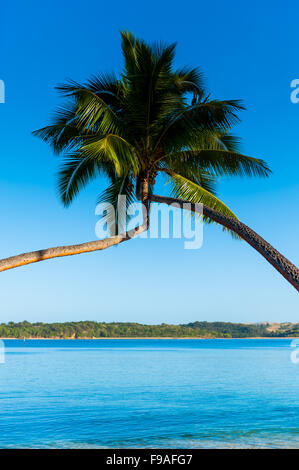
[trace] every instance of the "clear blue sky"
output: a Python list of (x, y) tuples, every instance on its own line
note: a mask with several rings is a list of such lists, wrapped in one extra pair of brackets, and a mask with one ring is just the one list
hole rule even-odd
[[(22, 252), (64, 244), (77, 243), (95, 239), (95, 199), (103, 187), (101, 179), (90, 185), (69, 209), (64, 209), (58, 199), (55, 187), (55, 177), (58, 161), (46, 144), (31, 136), (31, 131), (48, 124), (53, 109), (63, 101), (54, 90), (55, 85), (69, 78), (80, 80), (100, 71), (121, 71), (120, 29), (128, 29), (147, 40), (178, 41), (177, 65), (200, 66), (205, 74), (209, 91), (219, 99), (243, 99), (248, 109), (235, 132), (243, 138), (243, 153), (264, 158), (274, 171), (269, 180), (231, 179), (220, 182), (219, 193), (223, 200), (247, 223), (295, 263), (299, 264), (298, 238), (299, 234), (298, 202), (299, 192), (299, 106), (290, 102), (290, 81), (299, 77), (298, 42), (298, 5), (293, 2), (252, 1), (246, 5), (238, 0), (204, 2), (192, 0), (186, 3), (171, 0), (101, 2), (93, 0), (34, 1), (8, 3), (1, 6), (1, 61), (0, 78), (6, 83), (6, 104), (0, 104), (1, 165), (0, 175), (1, 258)], [(0, 285), (0, 321), (60, 321), (92, 319), (102, 321), (124, 321), (181, 323), (197, 320), (215, 320), (249, 322), (269, 320), (299, 322), (299, 294), (258, 254), (244, 242), (236, 242), (216, 227), (204, 228), (204, 246), (198, 251), (185, 251), (181, 240), (134, 240), (103, 252), (48, 261), (2, 273)]]

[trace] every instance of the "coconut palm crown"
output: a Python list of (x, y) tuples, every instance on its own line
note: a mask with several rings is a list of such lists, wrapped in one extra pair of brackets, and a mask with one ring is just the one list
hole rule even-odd
[[(60, 197), (65, 205), (69, 205), (77, 194), (90, 180), (98, 175), (105, 175), (111, 183), (100, 196), (98, 201), (111, 203), (117, 208), (118, 195), (126, 195), (127, 204), (132, 203), (137, 197), (145, 202), (153, 190), (158, 173), (164, 175), (169, 185), (170, 194), (191, 202), (199, 202), (225, 215), (236, 218), (232, 211), (216, 197), (216, 180), (223, 176), (269, 176), (270, 170), (263, 160), (246, 156), (239, 152), (239, 140), (231, 134), (231, 127), (238, 122), (238, 111), (245, 109), (238, 100), (219, 101), (206, 94), (201, 73), (197, 68), (174, 69), (175, 44), (167, 45), (156, 43), (150, 45), (126, 32), (121, 32), (124, 67), (119, 77), (113, 74), (102, 74), (91, 77), (84, 85), (71, 81), (56, 88), (69, 99), (65, 106), (57, 110), (53, 124), (33, 132), (51, 145), (55, 153), (65, 153), (58, 177), (58, 186)], [(205, 216), (207, 223), (212, 220)]]

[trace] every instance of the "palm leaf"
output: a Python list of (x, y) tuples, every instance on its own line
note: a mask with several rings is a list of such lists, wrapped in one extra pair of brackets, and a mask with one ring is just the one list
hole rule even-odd
[(222, 176), (230, 176), (267, 177), (270, 175), (271, 171), (267, 165), (263, 160), (251, 157), (238, 153), (225, 150), (211, 150), (198, 150), (184, 151), (172, 155), (168, 160), (170, 166), (177, 167), (180, 165), (187, 168), (189, 172), (204, 171), (209, 172), (217, 177)]
[(102, 93), (95, 93), (92, 89), (73, 81), (69, 81), (69, 83), (63, 84), (56, 88), (65, 96), (71, 97), (75, 99), (76, 107), (77, 127), (84, 130), (96, 127), (101, 133), (119, 131), (121, 126), (121, 122), (115, 112), (106, 100), (108, 98)]
[[(225, 215), (233, 218), (237, 220), (237, 216), (220, 200), (214, 195), (210, 193), (203, 188), (192, 181), (177, 174), (173, 174), (170, 181), (172, 188), (172, 195), (177, 198), (188, 201), (192, 203), (201, 203)], [(240, 239), (240, 237), (234, 232), (227, 228), (222, 226), (222, 231), (229, 232), (234, 239)], [(204, 215), (203, 217), (203, 221), (208, 224), (215, 223), (212, 219)]]
[(174, 197), (183, 199), (188, 201), (192, 203), (201, 203), (223, 214), (233, 218), (237, 219), (236, 215), (221, 201), (214, 195), (208, 191), (192, 181), (178, 174), (172, 173), (171, 176), (172, 193)]
[(99, 169), (97, 161), (89, 158), (83, 158), (81, 154), (75, 154), (65, 157), (58, 173), (58, 189), (59, 195), (64, 205), (67, 206), (71, 203), (80, 190), (85, 187), (88, 182), (97, 176)]
[(172, 159), (169, 161), (160, 162), (159, 167), (161, 171), (172, 177), (173, 173), (178, 174), (183, 177), (194, 182), (199, 186), (211, 193), (215, 195), (216, 193), (216, 181), (214, 175), (207, 171), (202, 168), (188, 165), (183, 161), (178, 159)]
[(120, 136), (112, 134), (109, 134), (99, 139), (90, 138), (90, 142), (82, 146), (80, 150), (89, 158), (94, 159), (99, 161), (104, 160), (112, 162), (114, 164), (116, 173), (120, 176), (122, 173), (130, 168), (137, 174), (139, 170), (140, 166), (137, 154), (133, 146)]
[(201, 71), (197, 68), (190, 69), (186, 67), (177, 70), (174, 75), (174, 81), (175, 85), (181, 93), (195, 93), (202, 94), (204, 91), (204, 84), (203, 75)]
[(56, 154), (57, 154), (64, 150), (69, 150), (77, 146), (81, 139), (81, 135), (77, 125), (76, 107), (72, 101), (67, 106), (58, 108), (53, 118), (53, 124), (42, 128), (33, 132), (33, 135), (39, 137), (51, 146)]
[(239, 122), (237, 111), (244, 109), (240, 101), (236, 100), (221, 101), (217, 100), (209, 101), (204, 101), (190, 106), (186, 106), (182, 109), (175, 110), (163, 123), (162, 130), (155, 144), (155, 149), (162, 145), (163, 147), (168, 146), (171, 150), (178, 137), (182, 145), (186, 145), (186, 141), (200, 133), (209, 131), (214, 133), (216, 130), (229, 129), (235, 124)]

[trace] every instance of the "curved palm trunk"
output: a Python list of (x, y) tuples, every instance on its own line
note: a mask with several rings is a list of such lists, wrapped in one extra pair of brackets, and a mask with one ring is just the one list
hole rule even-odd
[[(284, 278), (290, 282), (297, 291), (299, 291), (299, 269), (254, 231), (250, 228), (238, 220), (222, 214), (206, 206), (203, 206), (203, 214), (223, 226), (233, 231), (237, 234), (260, 253), (275, 269), (281, 273)], [(150, 195), (150, 201), (162, 203), (169, 205), (175, 204), (180, 206), (182, 208), (196, 212), (195, 204), (179, 199), (154, 195)]]
[(144, 224), (128, 232), (125, 232), (116, 236), (110, 237), (103, 240), (98, 240), (80, 244), (74, 245), (62, 246), (41, 250), (26, 253), (0, 260), (0, 272), (21, 266), (57, 257), (61, 257), (96, 251), (102, 250), (118, 244), (135, 237), (142, 232), (147, 230), (147, 225)]

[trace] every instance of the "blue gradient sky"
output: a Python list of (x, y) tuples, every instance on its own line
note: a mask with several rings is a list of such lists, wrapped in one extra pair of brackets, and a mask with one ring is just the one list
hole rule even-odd
[[(30, 1), (6, 3), (1, 12), (1, 64), (0, 77), (6, 83), (6, 103), (0, 105), (1, 163), (0, 176), (1, 258), (21, 252), (63, 244), (77, 243), (95, 239), (95, 199), (103, 187), (103, 181), (99, 180), (91, 184), (69, 209), (64, 209), (58, 199), (55, 187), (55, 177), (58, 161), (46, 144), (31, 136), (31, 131), (49, 123), (52, 110), (62, 102), (53, 87), (68, 78), (80, 80), (100, 71), (121, 70), (120, 29), (128, 29), (147, 40), (178, 41), (177, 65), (200, 66), (206, 75), (208, 89), (219, 99), (243, 99), (248, 109), (235, 132), (243, 138), (243, 153), (264, 158), (274, 171), (269, 180), (229, 179), (220, 182), (219, 193), (223, 200), (247, 223), (295, 263), (299, 264), (298, 236), (299, 232), (298, 206), (299, 186), (299, 106), (290, 102), (290, 80), (299, 77), (298, 44), (298, 5), (293, 2), (252, 1), (246, 6), (240, 1), (187, 2), (167, 1), (154, 0), (149, 4), (136, 1), (110, 3), (91, 0), (71, 0), (44, 2)], [(124, 321), (181, 323), (197, 320), (217, 320), (251, 322), (268, 320), (299, 322), (298, 293), (258, 254), (243, 242), (236, 242), (216, 227), (204, 228), (204, 246), (198, 251), (185, 251), (181, 240), (134, 240), (103, 252), (48, 261), (2, 273), (0, 287), (0, 321), (59, 321), (92, 319), (102, 321)]]

